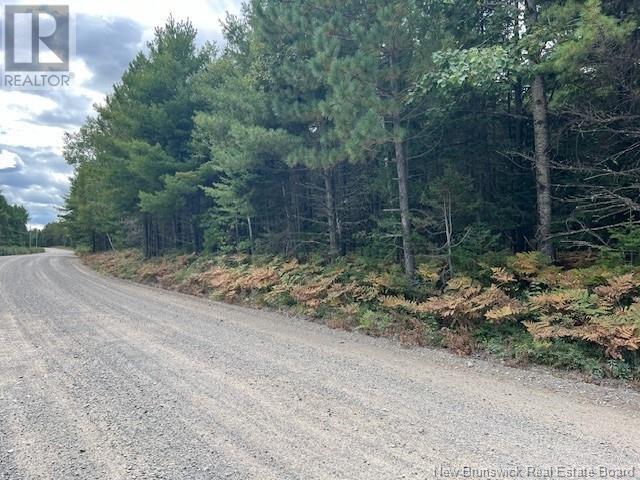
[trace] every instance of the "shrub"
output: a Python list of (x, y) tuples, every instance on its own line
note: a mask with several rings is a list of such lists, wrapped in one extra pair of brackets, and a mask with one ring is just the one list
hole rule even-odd
[(607, 284), (596, 287), (591, 291), (585, 288), (579, 289), (557, 290), (533, 296), (530, 298), (531, 310), (536, 319), (525, 323), (526, 327), (535, 338), (542, 339), (568, 338), (587, 341), (603, 347), (605, 355), (615, 359), (621, 359), (624, 352), (633, 352), (640, 349), (640, 304), (636, 299), (640, 282), (631, 274), (610, 279)]
[(484, 266), (484, 282), (464, 276), (454, 277), (439, 292), (435, 289), (441, 282), (441, 266), (424, 260), (418, 267), (418, 282), (409, 283), (397, 267), (380, 268), (357, 258), (345, 257), (330, 265), (320, 258), (302, 263), (277, 257), (231, 254), (215, 257), (201, 257), (175, 254), (155, 259), (145, 259), (139, 251), (122, 251), (84, 257), (101, 271), (122, 277), (232, 302), (247, 301), (252, 304), (285, 307), (306, 315), (324, 319), (331, 328), (357, 329), (372, 335), (395, 336), (404, 345), (442, 345), (456, 353), (467, 355), (481, 348), (503, 358), (520, 363), (539, 363), (561, 368), (580, 369), (599, 377), (634, 378), (640, 376), (637, 353), (640, 349), (640, 279), (634, 274), (597, 265), (567, 271), (550, 263), (549, 259), (537, 253), (518, 254), (507, 259), (502, 266)]
[(442, 336), (441, 345), (458, 355), (470, 355), (476, 350), (476, 343), (471, 333), (465, 329), (460, 329), (454, 330), (446, 328), (441, 329)]
[(361, 330), (373, 335), (381, 335), (389, 326), (391, 322), (391, 318), (389, 314), (382, 312), (365, 309), (360, 314), (358, 320), (359, 324), (356, 328), (357, 330)]
[(43, 253), (45, 252), (44, 248), (27, 247), (13, 246), (0, 246), (0, 256), (4, 256), (23, 255)]

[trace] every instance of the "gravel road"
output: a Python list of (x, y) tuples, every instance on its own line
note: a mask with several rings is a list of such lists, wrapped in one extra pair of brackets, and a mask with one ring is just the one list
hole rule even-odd
[[(0, 259), (0, 479), (287, 479), (432, 479), (447, 473), (463, 479), (461, 468), (494, 469), (513, 467), (512, 478), (539, 478), (544, 472), (561, 479), (562, 468), (627, 468), (627, 477), (640, 478), (640, 394), (631, 390), (599, 387), (537, 371), (523, 371), (425, 349), (406, 350), (390, 341), (337, 331), (286, 316), (216, 303), (107, 278), (86, 269), (71, 253), (51, 249), (44, 254)], [(530, 466), (557, 470), (533, 472)]]

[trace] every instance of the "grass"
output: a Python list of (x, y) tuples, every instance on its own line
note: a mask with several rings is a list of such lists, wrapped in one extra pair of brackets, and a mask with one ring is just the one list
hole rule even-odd
[(45, 252), (44, 248), (25, 247), (15, 246), (0, 246), (0, 256), (4, 256), (23, 255), (32, 254), (43, 253)]

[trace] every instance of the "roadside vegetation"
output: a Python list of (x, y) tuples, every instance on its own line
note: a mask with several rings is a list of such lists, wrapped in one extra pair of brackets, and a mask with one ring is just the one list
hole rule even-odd
[(10, 205), (0, 191), (0, 246), (17, 246), (24, 245), (28, 240), (28, 232), (27, 228), (28, 214), (24, 207), (16, 205)]
[(0, 246), (0, 256), (25, 255), (30, 254), (43, 253), (45, 252), (44, 248), (13, 246)]
[(30, 234), (27, 228), (28, 214), (24, 207), (17, 205), (10, 205), (0, 191), (0, 256), (21, 255), (45, 252), (43, 248), (37, 248), (29, 245)]
[(640, 129), (640, 15), (636, 3), (610, 0), (473, 2), (468, 0), (273, 1), (251, 0), (239, 16), (229, 16), (224, 24), (225, 45), (196, 46), (196, 32), (190, 22), (169, 19), (144, 51), (135, 57), (110, 95), (78, 132), (66, 136), (65, 159), (76, 170), (61, 221), (46, 228), (54, 235), (93, 253), (112, 250), (120, 252), (89, 258), (91, 263), (118, 275), (222, 299), (291, 308), (339, 327), (397, 336), (406, 343), (443, 345), (459, 353), (488, 352), (515, 363), (533, 362), (586, 371), (596, 377), (636, 378), (640, 335), (637, 266), (640, 255)]
[(346, 257), (329, 264), (318, 258), (304, 262), (278, 257), (241, 254), (214, 256), (174, 254), (147, 260), (139, 250), (83, 255), (85, 262), (99, 271), (122, 278), (221, 301), (277, 309), (317, 319), (332, 328), (360, 331), (368, 335), (394, 337), (407, 346), (442, 346), (460, 355), (489, 355), (515, 366), (538, 364), (583, 372), (593, 379), (612, 378), (640, 381), (640, 299), (640, 279), (626, 269), (614, 269), (598, 265), (567, 270), (554, 266), (539, 253), (528, 253), (504, 258), (503, 266), (480, 269), (475, 277), (459, 276), (438, 287), (439, 271), (431, 266), (419, 265), (417, 282), (409, 283), (398, 266), (367, 263), (361, 258)]

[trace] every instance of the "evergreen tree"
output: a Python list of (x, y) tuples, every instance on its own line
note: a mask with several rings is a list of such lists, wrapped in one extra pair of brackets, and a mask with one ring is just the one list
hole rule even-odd
[(28, 234), (27, 230), (28, 214), (26, 210), (23, 206), (15, 205), (10, 205), (0, 191), (0, 246), (25, 246), (27, 242), (27, 238)]
[(377, 1), (366, 2), (326, 2), (325, 9), (334, 12), (329, 22), (318, 31), (319, 64), (327, 64), (328, 80), (331, 89), (330, 98), (324, 105), (326, 115), (334, 119), (338, 138), (353, 161), (390, 151), (395, 159), (398, 189), (398, 202), (401, 224), (402, 245), (405, 271), (409, 279), (414, 276), (415, 267), (410, 206), (408, 143), (418, 134), (411, 130), (411, 121), (416, 115), (416, 106), (410, 103), (410, 92), (435, 45), (429, 30), (430, 19), (428, 3), (409, 0)]
[[(252, 0), (238, 17), (228, 17), (225, 26), (226, 45), (222, 51), (194, 47), (195, 32), (189, 23), (171, 20), (156, 33), (147, 53), (138, 54), (106, 102), (79, 132), (66, 138), (65, 158), (76, 170), (62, 222), (72, 238), (97, 250), (123, 246), (141, 247), (151, 256), (168, 249), (283, 253), (298, 256), (321, 254), (330, 259), (349, 252), (381, 260), (400, 259), (410, 279), (418, 262), (447, 261), (450, 273), (478, 269), (483, 257), (505, 249), (519, 251), (537, 248), (550, 255), (569, 240), (572, 248), (631, 248), (640, 216), (637, 169), (639, 96), (637, 64), (640, 14), (632, 2), (604, 1), (507, 0), (498, 2), (391, 0), (352, 1)], [(8, 225), (6, 206), (0, 220)]]
[[(147, 255), (155, 255), (164, 247), (184, 246), (186, 237), (194, 250), (200, 249), (197, 197), (203, 193), (194, 185), (179, 185), (182, 179), (178, 174), (196, 169), (190, 149), (194, 113), (196, 109), (190, 79), (202, 69), (212, 55), (212, 47), (208, 46), (199, 51), (195, 46), (196, 31), (189, 22), (177, 22), (171, 17), (165, 26), (156, 30), (155, 38), (148, 46), (150, 52), (136, 56), (104, 105), (98, 108), (98, 118), (89, 121), (78, 134), (68, 137), (65, 153), (68, 162), (76, 167), (79, 182), (72, 191), (68, 207), (78, 227), (84, 224), (81, 218), (87, 218), (90, 225), (81, 228), (83, 238), (90, 237), (93, 248), (112, 242), (112, 238), (138, 237), (138, 224), (142, 223), (143, 246)], [(180, 229), (192, 235), (178, 235), (178, 224), (191, 223), (191, 229)], [(79, 210), (90, 207), (89, 215), (81, 214)], [(109, 198), (109, 204), (100, 204)], [(95, 209), (90, 206), (97, 201)]]
[(288, 170), (285, 159), (293, 147), (294, 138), (280, 128), (270, 105), (269, 95), (265, 90), (268, 74), (263, 67), (263, 45), (255, 39), (245, 21), (230, 16), (225, 26), (228, 42), (224, 54), (209, 65), (197, 79), (196, 94), (204, 106), (195, 119), (194, 142), (202, 157), (203, 168), (214, 180), (211, 185), (204, 184), (204, 191), (213, 202), (208, 219), (207, 243), (211, 248), (232, 247), (237, 250), (248, 246), (253, 252), (255, 236), (259, 234), (272, 236), (272, 242), (288, 251), (291, 240), (287, 234), (284, 239), (279, 235), (286, 230), (281, 213), (287, 208), (287, 194), (283, 195), (287, 188)]
[(313, 33), (325, 26), (330, 19), (331, 13), (320, 8), (316, 4), (303, 1), (284, 1), (276, 2), (256, 0), (252, 3), (252, 27), (263, 46), (272, 96), (272, 108), (281, 127), (299, 140), (298, 145), (287, 157), (287, 162), (293, 167), (301, 165), (322, 177), (328, 237), (328, 253), (330, 258), (335, 258), (340, 252), (340, 238), (338, 212), (336, 206), (336, 169), (339, 164), (346, 161), (348, 156), (337, 136), (334, 122), (326, 113), (326, 104), (330, 97), (330, 86), (328, 82), (326, 65), (314, 61), (318, 55)]

